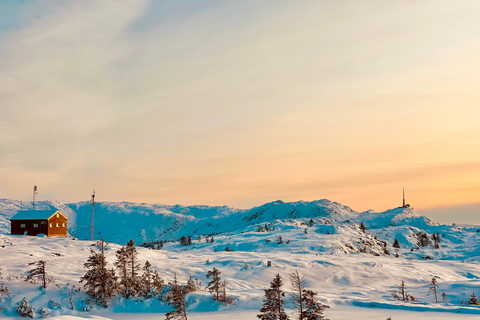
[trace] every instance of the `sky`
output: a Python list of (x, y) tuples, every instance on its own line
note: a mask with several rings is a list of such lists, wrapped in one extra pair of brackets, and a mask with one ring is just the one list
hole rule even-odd
[(38, 199), (71, 202), (88, 200), (94, 187), (99, 201), (126, 201), (192, 205), (201, 204), (248, 208), (279, 199), (286, 201), (329, 199), (361, 211), (369, 209), (380, 211), (401, 205), (403, 187), (409, 203), (418, 210), (445, 216), (447, 220), (464, 208), (467, 219), (480, 221), (480, 139), (480, 63), (480, 3), (476, 1), (250, 1), (184, 0), (166, 1), (29, 1), (7, 0), (0, 3), (0, 198), (30, 200), (35, 182), (39, 189)]

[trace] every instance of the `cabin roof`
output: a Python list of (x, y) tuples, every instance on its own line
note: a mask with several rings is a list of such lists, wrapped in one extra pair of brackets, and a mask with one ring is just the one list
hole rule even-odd
[(31, 210), (27, 211), (20, 211), (14, 216), (9, 220), (47, 220), (54, 215), (54, 214), (59, 213), (63, 216), (68, 220), (68, 218), (59, 211), (57, 210)]

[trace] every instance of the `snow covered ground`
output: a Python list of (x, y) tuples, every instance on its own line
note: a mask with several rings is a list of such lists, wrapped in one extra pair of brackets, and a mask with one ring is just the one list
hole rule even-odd
[[(289, 291), (288, 275), (297, 269), (306, 279), (307, 287), (319, 292), (319, 299), (331, 307), (324, 313), (331, 319), (439, 319), (471, 319), (480, 317), (480, 307), (462, 305), (462, 300), (467, 300), (473, 291), (480, 294), (480, 258), (478, 246), (480, 235), (476, 228), (439, 225), (407, 208), (399, 208), (380, 213), (370, 212), (358, 213), (345, 206), (324, 200), (313, 202), (282, 203), (275, 202), (247, 210), (238, 210), (225, 207), (190, 207), (137, 204), (104, 204), (98, 215), (111, 216), (115, 221), (111, 226), (99, 220), (98, 231), (112, 240), (122, 240), (110, 245), (106, 255), (112, 268), (116, 250), (126, 243), (129, 235), (138, 242), (160, 239), (166, 240), (175, 239), (182, 235), (193, 235), (193, 245), (183, 246), (176, 242), (166, 242), (162, 251), (139, 247), (141, 265), (148, 260), (166, 282), (172, 280), (175, 272), (180, 282), (185, 283), (189, 276), (200, 279), (204, 288), (207, 281), (206, 273), (214, 267), (220, 270), (222, 279), (226, 279), (228, 293), (236, 300), (236, 305), (224, 306), (212, 301), (212, 295), (205, 290), (188, 295), (190, 319), (255, 319), (263, 299), (263, 293), (276, 273), (280, 273), (286, 284), (283, 289)], [(17, 202), (4, 200), (2, 213), (4, 225), (0, 239), (0, 264), (1, 280), (12, 292), (12, 296), (0, 303), (5, 309), (0, 312), (1, 317), (16, 318), (15, 307), (25, 296), (37, 311), (42, 307), (48, 308), (50, 299), (60, 304), (59, 309), (49, 308), (52, 319), (164, 319), (164, 314), (170, 310), (168, 305), (155, 299), (144, 301), (115, 297), (109, 310), (95, 307), (90, 313), (82, 311), (87, 294), (83, 291), (73, 291), (74, 310), (69, 309), (68, 293), (82, 287), (78, 282), (85, 271), (83, 267), (93, 242), (59, 237), (52, 238), (11, 236), (5, 228), (5, 221), (16, 212)], [(28, 262), (47, 260), (47, 271), (55, 280), (44, 290), (37, 284), (26, 283), (17, 278), (29, 269)], [(407, 291), (419, 300), (416, 304), (394, 301), (390, 295), (401, 281), (405, 281)], [(54, 205), (60, 206), (78, 222), (88, 219), (87, 204)], [(442, 240), (437, 250), (432, 245), (419, 249), (416, 245), (418, 232), (430, 235), (438, 232)], [(447, 303), (433, 303), (432, 296), (427, 296), (430, 279), (437, 277), (440, 292), (447, 292)], [(198, 235), (215, 233), (213, 243), (198, 240)], [(402, 249), (397, 250), (391, 246), (396, 237)], [(368, 227), (365, 234), (359, 227), (361, 221)], [(270, 231), (258, 232), (266, 223)], [(73, 223), (71, 227), (74, 232), (81, 228)], [(156, 228), (159, 234), (149, 233)], [(283, 243), (277, 243), (280, 235)]]

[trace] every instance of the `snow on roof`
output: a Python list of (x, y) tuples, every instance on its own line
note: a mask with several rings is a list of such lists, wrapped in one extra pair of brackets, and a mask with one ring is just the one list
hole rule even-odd
[(20, 211), (14, 216), (9, 220), (47, 220), (56, 213), (60, 211), (56, 210), (31, 210), (29, 211)]

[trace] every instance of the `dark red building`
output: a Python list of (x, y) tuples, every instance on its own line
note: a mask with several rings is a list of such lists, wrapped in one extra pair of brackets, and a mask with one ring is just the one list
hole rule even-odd
[(50, 210), (48, 211), (43, 211), (34, 210), (30, 211), (21, 211), (11, 218), (11, 235), (26, 235), (35, 236), (39, 234), (44, 234), (47, 236), (67, 236), (67, 224), (68, 218), (59, 211)]

